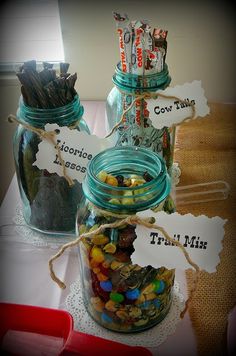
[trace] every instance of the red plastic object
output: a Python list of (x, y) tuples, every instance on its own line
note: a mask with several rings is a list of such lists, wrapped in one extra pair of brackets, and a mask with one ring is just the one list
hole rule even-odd
[[(35, 336), (34, 341), (35, 349), (39, 348), (43, 336), (48, 336), (62, 339), (62, 348), (58, 351), (57, 355), (62, 356), (67, 356), (71, 355), (78, 356), (132, 356), (151, 356), (152, 354), (149, 350), (143, 347), (138, 347), (130, 346), (83, 333), (73, 330), (73, 319), (71, 315), (65, 311), (34, 306), (4, 303), (0, 303), (0, 339), (1, 351), (5, 335), (10, 331), (18, 332), (22, 332), (22, 337), (37, 334), (40, 336), (39, 343), (35, 342)], [(22, 353), (8, 353), (8, 355), (22, 355)], [(43, 355), (51, 355), (50, 350), (47, 353)], [(25, 356), (29, 356), (26, 352)]]

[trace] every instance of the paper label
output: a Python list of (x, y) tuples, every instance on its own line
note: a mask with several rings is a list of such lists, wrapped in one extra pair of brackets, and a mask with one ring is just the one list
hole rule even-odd
[[(55, 131), (58, 133), (55, 137), (56, 143), (59, 145), (62, 158), (65, 164), (67, 174), (71, 179), (75, 179), (81, 183), (85, 175), (87, 165), (96, 154), (105, 149), (112, 146), (112, 145), (108, 139), (101, 139), (94, 135), (90, 135), (85, 132), (81, 132), (77, 130), (72, 130), (67, 127), (60, 127), (56, 124), (47, 124), (45, 127), (45, 131)], [(36, 161), (32, 164), (40, 169), (47, 169), (49, 173), (56, 173), (60, 176), (63, 176), (63, 171), (58, 156), (58, 152), (54, 145), (45, 139), (44, 139), (39, 144), (39, 149), (36, 155)]]
[[(138, 214), (141, 218), (148, 217), (155, 217), (157, 225), (163, 227), (168, 234), (174, 239), (179, 241), (185, 248), (193, 262), (195, 262), (201, 269), (211, 273), (216, 271), (216, 267), (220, 261), (219, 254), (222, 248), (222, 242), (224, 235), (224, 224), (228, 221), (217, 217), (209, 218), (203, 215), (196, 217), (191, 214), (181, 215), (177, 213), (169, 214), (162, 212), (155, 213), (150, 210)], [(187, 269), (192, 267), (187, 261), (181, 249), (175, 245), (166, 240), (161, 232), (157, 230), (137, 225), (136, 230), (137, 237), (134, 243), (135, 250), (131, 257), (132, 263), (137, 264), (143, 267), (151, 264), (155, 268), (163, 266), (170, 269), (174, 268)]]
[[(184, 119), (192, 115), (192, 109), (190, 105), (180, 103), (178, 99), (167, 99), (159, 97), (157, 99), (153, 99), (147, 100), (147, 108), (149, 112), (149, 118), (151, 119), (153, 126), (159, 129), (163, 128), (165, 126), (169, 127), (175, 124), (179, 123)], [(186, 83), (183, 85), (178, 85), (174, 87), (169, 87), (162, 91), (156, 91), (159, 93), (170, 96), (174, 96), (193, 104), (195, 108), (195, 114), (194, 118), (199, 117), (203, 117), (209, 114), (210, 110), (207, 104), (207, 100), (204, 94), (204, 90), (201, 85), (201, 81), (196, 81), (196, 80), (191, 83)]]

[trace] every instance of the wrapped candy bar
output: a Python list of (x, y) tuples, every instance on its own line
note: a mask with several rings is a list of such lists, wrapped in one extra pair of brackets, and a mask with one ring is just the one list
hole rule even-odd
[(145, 50), (149, 50), (152, 51), (154, 47), (154, 43), (152, 34), (151, 33), (151, 28), (147, 22), (144, 27), (144, 38)]
[(146, 50), (145, 52), (146, 56), (146, 60), (145, 71), (146, 74), (151, 74), (156, 72), (157, 70), (158, 72), (157, 68), (158, 56), (156, 52), (154, 51)]
[(159, 29), (155, 28), (153, 32), (154, 42), (154, 48), (157, 52), (159, 49), (162, 53), (163, 59), (163, 64), (165, 61), (167, 50), (167, 42), (166, 38), (167, 38), (168, 31), (161, 29)]
[(139, 75), (143, 75), (144, 73), (145, 64), (144, 49), (144, 31), (140, 22), (136, 22), (134, 27), (135, 39), (133, 43), (133, 52), (135, 60), (135, 61), (132, 67), (132, 73)]
[(113, 12), (114, 19), (116, 20), (117, 24), (117, 31), (119, 35), (119, 39), (120, 59), (123, 73), (124, 72), (131, 72), (131, 49), (132, 33), (132, 29), (131, 24), (126, 14), (122, 15), (119, 14), (115, 12)]

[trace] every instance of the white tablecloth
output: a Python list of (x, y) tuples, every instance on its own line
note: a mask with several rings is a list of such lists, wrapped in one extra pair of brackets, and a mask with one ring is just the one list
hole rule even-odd
[[(15, 175), (14, 176), (5, 197), (0, 210), (0, 223), (1, 227), (0, 246), (0, 302), (7, 302), (40, 306), (62, 309), (65, 309), (65, 299), (69, 292), (69, 286), (78, 278), (79, 268), (77, 252), (76, 248), (66, 252), (55, 265), (56, 272), (60, 278), (65, 281), (68, 287), (63, 291), (51, 280), (48, 268), (48, 260), (57, 251), (49, 247), (37, 247), (33, 245), (24, 243), (17, 234), (13, 222), (13, 218), (16, 211), (16, 207), (20, 202), (18, 188)], [(172, 355), (191, 356), (197, 354), (196, 347), (196, 341), (189, 317), (188, 312), (182, 321), (179, 322), (175, 334), (168, 337), (166, 341), (154, 350), (155, 355), (167, 356)], [(105, 107), (104, 102), (87, 102), (82, 102), (85, 109), (84, 117), (92, 131), (101, 137), (105, 135), (104, 122), (104, 115)], [(182, 294), (186, 295), (185, 277), (183, 272), (177, 271), (176, 278), (180, 284)]]

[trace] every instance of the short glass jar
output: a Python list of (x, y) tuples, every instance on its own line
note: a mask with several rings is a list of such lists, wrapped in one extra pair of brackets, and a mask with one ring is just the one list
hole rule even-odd
[[(169, 270), (161, 266), (157, 269), (151, 266), (141, 267), (131, 262), (131, 255), (134, 251), (133, 243), (136, 238), (135, 225), (125, 225), (115, 228), (106, 228), (103, 233), (97, 234), (82, 240), (79, 247), (80, 255), (80, 267), (83, 286), (83, 296), (86, 308), (91, 316), (101, 325), (112, 330), (126, 333), (139, 331), (149, 328), (158, 323), (168, 314), (172, 300), (172, 289), (175, 274), (173, 270)], [(83, 212), (78, 213), (78, 225), (80, 234), (91, 231), (104, 224), (112, 223), (125, 217), (147, 209), (161, 210), (165, 200), (170, 191), (170, 181), (164, 161), (158, 155), (143, 148), (126, 146), (128, 147), (113, 147), (102, 152), (93, 158), (88, 167), (86, 176), (83, 185), (83, 190), (87, 200)], [(100, 171), (109, 173), (109, 177), (124, 177), (131, 180), (140, 181), (140, 177), (145, 177), (145, 183), (128, 187), (120, 186), (114, 186), (100, 180)]]
[(51, 174), (45, 169), (42, 170), (33, 165), (36, 159), (36, 154), (38, 151), (38, 146), (41, 140), (37, 134), (24, 127), (24, 124), (37, 128), (43, 129), (47, 123), (51, 124), (55, 123), (61, 126), (73, 126), (76, 130), (89, 132), (87, 125), (82, 117), (84, 110), (80, 103), (79, 97), (77, 95), (72, 102), (64, 106), (53, 109), (41, 109), (30, 107), (25, 105), (21, 97), (19, 101), (19, 106), (17, 112), (17, 118), (23, 123), (17, 127), (14, 137), (13, 148), (17, 178), (22, 202), (23, 214), (26, 223), (32, 228), (41, 232), (58, 235), (75, 234), (76, 228), (76, 215), (79, 204), (83, 196), (82, 189), (82, 185), (76, 181), (73, 186), (70, 186), (64, 177), (60, 177), (55, 173)]
[[(175, 136), (175, 129), (170, 130), (167, 126), (160, 129), (156, 129), (149, 118), (149, 113), (147, 105), (148, 101), (145, 99), (138, 99), (131, 109), (124, 115), (123, 121), (111, 138), (116, 145), (132, 145), (141, 147), (145, 147), (157, 153), (165, 159), (168, 171), (171, 175), (171, 168), (173, 163), (173, 159)], [(148, 92), (153, 93), (160, 89), (163, 90), (170, 84), (171, 78), (170, 78), (167, 65), (165, 64), (162, 72), (142, 76), (130, 73), (126, 73), (121, 70), (120, 62), (118, 63), (113, 78), (114, 86), (108, 95), (106, 105), (106, 130), (108, 134), (112, 129), (121, 119), (124, 110), (128, 108), (136, 97), (138, 95)]]

